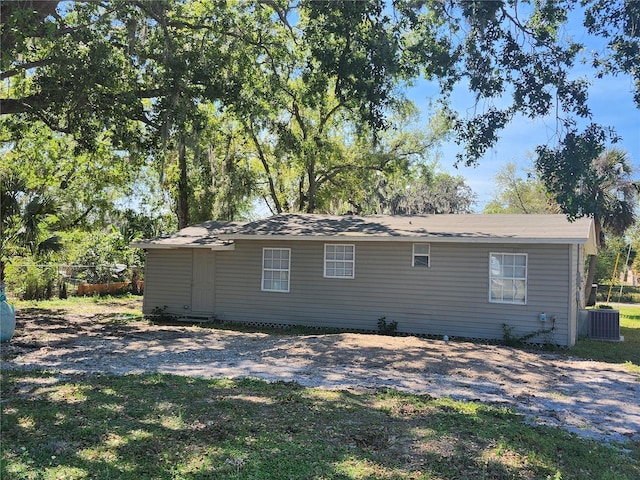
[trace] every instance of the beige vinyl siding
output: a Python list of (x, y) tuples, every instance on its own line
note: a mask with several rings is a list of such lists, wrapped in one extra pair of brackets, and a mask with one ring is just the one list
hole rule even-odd
[(191, 290), (193, 249), (181, 248), (183, 249), (150, 249), (146, 252), (145, 271), (145, 288), (143, 304), (143, 312), (150, 315), (155, 307), (162, 308), (166, 305), (168, 313), (179, 315), (191, 313), (191, 304), (192, 294)]
[[(217, 252), (216, 271), (216, 317), (225, 320), (376, 330), (379, 317), (386, 317), (387, 321), (398, 321), (398, 330), (414, 333), (482, 338), (503, 338), (503, 323), (513, 327), (513, 335), (521, 336), (551, 325), (551, 317), (557, 318), (553, 342), (566, 344), (572, 331), (568, 321), (570, 311), (568, 300), (573, 301), (570, 285), (570, 245), (525, 245), (464, 243), (430, 243), (430, 268), (412, 268), (413, 242), (355, 242), (355, 278), (323, 278), (324, 242), (306, 241), (260, 241), (238, 240), (233, 252)], [(528, 253), (527, 305), (498, 304), (489, 302), (489, 252)], [(291, 248), (290, 292), (261, 292), (262, 247)], [(541, 311), (548, 315), (546, 325), (539, 321)]]

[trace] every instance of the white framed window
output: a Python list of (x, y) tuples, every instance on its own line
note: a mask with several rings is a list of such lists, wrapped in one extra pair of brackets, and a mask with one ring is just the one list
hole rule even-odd
[(324, 244), (324, 277), (329, 278), (355, 278), (355, 245), (349, 244)]
[(492, 253), (490, 255), (489, 278), (490, 284), (489, 297), (489, 301), (495, 303), (504, 303), (525, 305), (527, 300), (527, 270), (528, 256), (524, 253)]
[(291, 248), (263, 248), (262, 273), (262, 291), (285, 292), (289, 292), (290, 286), (290, 270)]
[(413, 248), (412, 267), (430, 267), (430, 244), (422, 243), (413, 243)]

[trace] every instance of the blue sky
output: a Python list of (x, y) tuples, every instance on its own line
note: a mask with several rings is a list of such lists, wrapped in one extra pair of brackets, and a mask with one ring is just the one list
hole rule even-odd
[[(636, 172), (634, 176), (640, 180), (640, 111), (633, 102), (633, 82), (629, 75), (610, 76), (598, 79), (589, 64), (590, 51), (604, 51), (604, 41), (588, 35), (582, 24), (583, 11), (579, 9), (571, 13), (569, 22), (561, 32), (564, 37), (583, 43), (586, 47), (583, 55), (585, 62), (577, 64), (571, 74), (576, 78), (585, 78), (591, 83), (588, 103), (593, 115), (593, 121), (601, 125), (613, 127), (622, 140), (615, 146), (627, 151)], [(479, 163), (478, 167), (454, 167), (455, 156), (462, 149), (451, 141), (441, 147), (439, 164), (442, 169), (451, 173), (464, 176), (468, 184), (478, 196), (478, 202), (475, 208), (479, 213), (492, 197), (495, 191), (493, 179), (498, 171), (508, 162), (513, 162), (525, 168), (532, 168), (536, 145), (556, 146), (558, 140), (555, 136), (555, 119), (550, 117), (533, 120), (521, 117), (516, 119), (501, 133), (499, 142)], [(428, 123), (429, 103), (436, 99), (437, 91), (433, 85), (425, 81), (420, 81), (406, 91), (408, 97), (413, 100), (423, 113), (423, 122)], [(474, 98), (461, 85), (452, 96), (452, 106), (463, 116), (474, 108)]]
[[(452, 142), (445, 143), (441, 148), (439, 166), (450, 173), (464, 176), (467, 183), (479, 197), (475, 209), (479, 212), (492, 197), (495, 190), (493, 179), (497, 172), (508, 162), (513, 162), (525, 168), (532, 168), (536, 145), (544, 145), (555, 146), (557, 142), (555, 135), (555, 119), (550, 117), (532, 120), (527, 118), (518, 117), (503, 131), (497, 144), (479, 163), (477, 167), (454, 167), (455, 157), (462, 148)], [(628, 76), (619, 76), (593, 80), (589, 102), (595, 123), (613, 127), (623, 140), (615, 146), (627, 151), (636, 172), (636, 177), (640, 179), (640, 112), (633, 103), (632, 82)], [(425, 82), (420, 82), (407, 90), (407, 94), (418, 106), (424, 114), (423, 121), (428, 122), (429, 101), (433, 100), (434, 88)], [(461, 114), (473, 109), (474, 101), (466, 92), (460, 91), (452, 96), (453, 105)]]

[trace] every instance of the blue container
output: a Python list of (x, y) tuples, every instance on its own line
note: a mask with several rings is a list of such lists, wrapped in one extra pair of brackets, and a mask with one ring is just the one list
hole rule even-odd
[(15, 329), (15, 310), (13, 306), (9, 305), (6, 301), (6, 297), (4, 291), (4, 284), (0, 284), (0, 342), (4, 342), (10, 340), (13, 336)]

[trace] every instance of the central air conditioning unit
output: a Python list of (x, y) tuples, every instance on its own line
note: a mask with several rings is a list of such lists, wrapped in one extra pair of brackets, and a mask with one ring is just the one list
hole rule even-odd
[(619, 310), (597, 309), (589, 310), (589, 337), (593, 339), (617, 341), (621, 341), (620, 330)]

